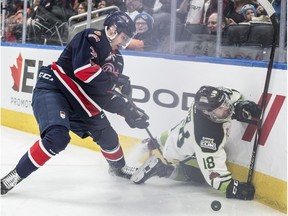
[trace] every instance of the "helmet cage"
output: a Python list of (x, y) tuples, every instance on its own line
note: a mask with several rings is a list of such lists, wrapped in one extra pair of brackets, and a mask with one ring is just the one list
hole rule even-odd
[(203, 113), (212, 121), (217, 123), (221, 123), (226, 122), (230, 120), (234, 112), (234, 107), (230, 100), (229, 100), (227, 96), (226, 97), (226, 98), (222, 104), (217, 108), (211, 111), (203, 110)]
[(197, 92), (195, 96), (195, 105), (196, 109), (200, 110), (204, 114), (211, 120), (218, 123), (223, 122), (230, 120), (232, 115), (234, 111), (234, 107), (231, 102), (228, 95), (222, 90), (221, 89), (210, 86), (202, 86)]
[(104, 25), (106, 34), (109, 27), (114, 26), (116, 30), (117, 34), (116, 34), (108, 39), (112, 40), (118, 36), (122, 31), (126, 36), (122, 36), (128, 38), (124, 38), (124, 39), (126, 46), (123, 46), (123, 48), (126, 48), (136, 33), (136, 28), (134, 23), (132, 19), (125, 13), (120, 11), (117, 11), (113, 13), (109, 15), (108, 15), (104, 22)]

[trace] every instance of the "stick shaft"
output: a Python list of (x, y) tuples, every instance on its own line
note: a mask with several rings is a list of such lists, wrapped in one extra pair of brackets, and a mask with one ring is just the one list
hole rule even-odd
[[(273, 25), (274, 31), (273, 43), (271, 49), (269, 62), (267, 70), (265, 82), (262, 99), (261, 106), (261, 108), (262, 112), (257, 125), (257, 131), (255, 137), (254, 142), (251, 159), (249, 169), (247, 181), (248, 184), (252, 184), (253, 175), (254, 173), (254, 169), (256, 157), (258, 146), (258, 142), (261, 136), (263, 119), (265, 113), (267, 96), (268, 96), (268, 91), (271, 78), (272, 71), (275, 53), (276, 48), (276, 44), (278, 33), (279, 25), (276, 17), (275, 12), (271, 15), (270, 16), (271, 11), (271, 7), (269, 6), (269, 12), (267, 11), (269, 15)], [(260, 3), (267, 0), (261, 0), (261, 2), (259, 0)], [(266, 1), (264, 5), (261, 5), (265, 7)], [(268, 5), (272, 5), (269, 2), (268, 2), (270, 4)]]
[(149, 136), (154, 146), (159, 152), (163, 158), (165, 160), (166, 164), (170, 164), (170, 162), (168, 162), (168, 161), (163, 155), (163, 153), (159, 146), (159, 145), (155, 139), (152, 135), (149, 129), (147, 128), (149, 127), (145, 128), (145, 129)]

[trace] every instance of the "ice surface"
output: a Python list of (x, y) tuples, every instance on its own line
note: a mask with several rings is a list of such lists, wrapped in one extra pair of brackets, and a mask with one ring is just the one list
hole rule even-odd
[[(252, 216), (283, 216), (285, 214), (261, 204), (256, 201), (246, 201), (226, 199), (224, 195), (210, 187), (203, 185), (177, 182), (167, 179), (162, 179), (154, 178), (142, 185), (136, 185), (128, 180), (110, 176), (109, 177), (107, 164), (100, 153), (73, 145), (69, 145), (64, 152), (50, 160), (41, 168), (23, 181), (7, 194), (1, 197), (1, 216), (155, 216), (189, 216), (193, 215), (198, 216), (204, 215), (239, 216), (247, 215)], [(37, 136), (1, 126), (1, 178), (14, 168), (19, 159), (38, 138)], [(211, 209), (210, 205), (213, 200), (219, 200), (222, 205), (221, 211), (215, 212)]]

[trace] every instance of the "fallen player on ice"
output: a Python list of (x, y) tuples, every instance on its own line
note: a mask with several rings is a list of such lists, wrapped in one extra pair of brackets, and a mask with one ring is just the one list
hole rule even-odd
[(214, 188), (226, 194), (226, 198), (235, 198), (243, 200), (252, 200), (254, 197), (255, 189), (253, 185), (235, 180), (226, 165), (226, 154), (224, 147), (227, 141), (229, 128), (233, 119), (246, 122), (254, 118), (258, 118), (262, 112), (260, 106), (251, 101), (243, 100), (241, 94), (237, 91), (233, 89), (223, 88), (218, 88), (210, 86), (202, 86), (197, 92), (195, 96), (195, 102), (191, 105), (186, 118), (173, 128), (164, 132), (159, 136), (154, 139), (149, 137), (141, 142), (145, 146), (146, 150), (151, 152), (156, 149), (163, 154), (163, 161), (159, 158), (152, 154), (136, 172), (132, 175), (131, 180), (137, 184), (141, 184), (155, 176), (168, 178), (180, 181), (185, 181), (206, 182)]

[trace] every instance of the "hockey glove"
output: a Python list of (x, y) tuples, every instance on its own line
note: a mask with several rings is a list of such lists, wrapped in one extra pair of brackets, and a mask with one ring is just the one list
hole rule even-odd
[(128, 102), (127, 105), (127, 109), (124, 110), (124, 114), (125, 120), (130, 127), (132, 128), (136, 128), (143, 129), (148, 127), (149, 126), (149, 122), (147, 122), (149, 118), (147, 114), (143, 110), (139, 108), (134, 104), (130, 102)]
[(141, 141), (143, 142), (141, 142), (144, 146), (145, 144), (146, 149), (150, 152), (151, 152), (157, 148), (161, 147), (160, 146), (156, 139), (154, 139), (154, 142), (151, 138), (147, 138)]
[(253, 118), (259, 118), (261, 114), (261, 107), (257, 104), (255, 102), (246, 100), (247, 101), (243, 101), (237, 102), (234, 104), (235, 109), (235, 113), (233, 114), (232, 119), (237, 119), (235, 120), (242, 121), (249, 120)]
[(116, 94), (120, 94), (122, 96), (126, 97), (132, 94), (132, 90), (130, 82), (130, 78), (129, 77), (122, 74), (119, 74), (119, 76), (115, 77), (112, 78), (112, 84), (111, 89), (112, 93)]
[(233, 178), (227, 188), (226, 193), (226, 198), (234, 198), (242, 200), (252, 200), (254, 199), (255, 189), (253, 185), (246, 183), (242, 183), (236, 180), (233, 180)]

